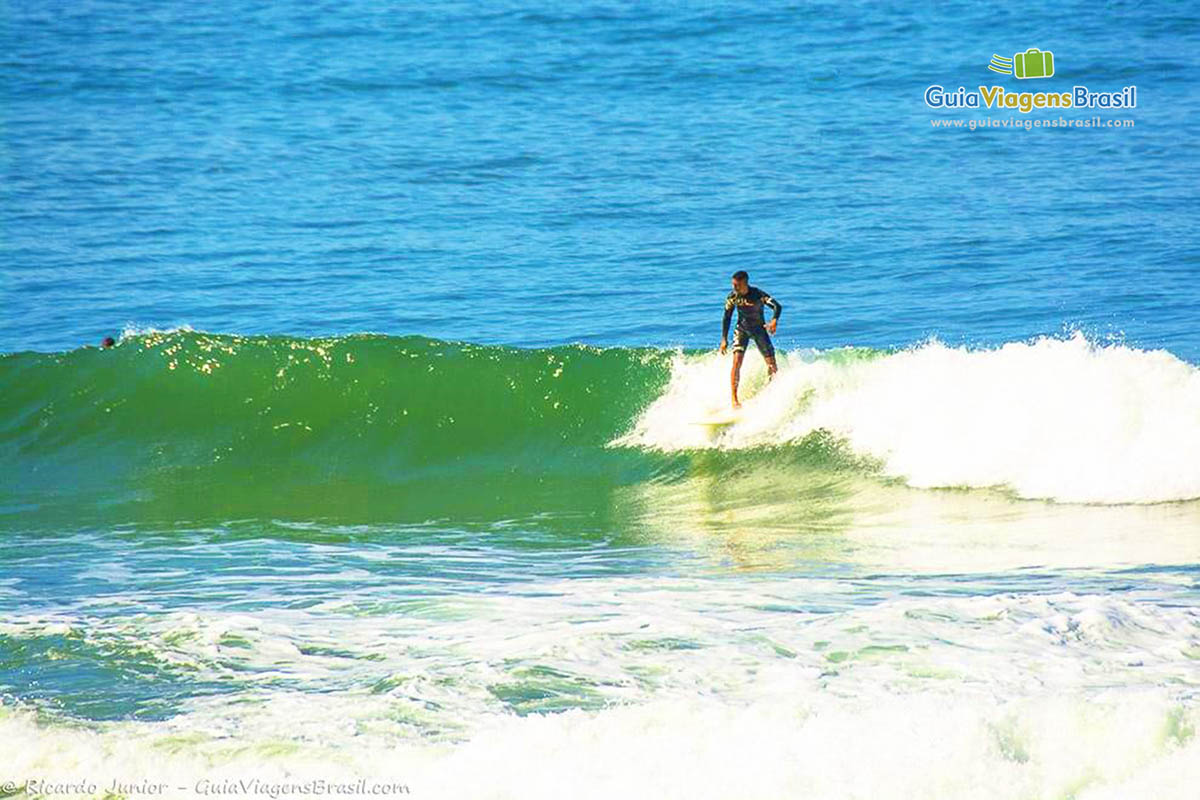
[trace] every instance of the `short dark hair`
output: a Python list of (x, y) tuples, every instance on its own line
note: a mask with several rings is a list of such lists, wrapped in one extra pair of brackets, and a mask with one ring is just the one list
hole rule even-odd
[(739, 270), (732, 274), (732, 279), (746, 281), (749, 277), (747, 272), (743, 270)]

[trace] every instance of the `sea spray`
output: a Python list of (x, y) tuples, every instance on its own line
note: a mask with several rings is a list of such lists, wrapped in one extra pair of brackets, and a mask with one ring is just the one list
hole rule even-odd
[(1099, 346), (1076, 334), (1067, 339), (1044, 338), (992, 348), (950, 347), (936, 341), (889, 353), (876, 352), (866, 357), (792, 357), (777, 377), (746, 404), (745, 420), (711, 442), (689, 421), (719, 397), (726, 364), (714, 356), (678, 356), (667, 388), (616, 443), (668, 451), (704, 447), (743, 449), (800, 443), (817, 431), (827, 431), (859, 454), (881, 460), (886, 473), (903, 478), (914, 487), (1002, 487), (1022, 497), (1051, 499), (1062, 502), (1143, 503), (1200, 498), (1200, 370), (1165, 351), (1145, 351), (1121, 345)]

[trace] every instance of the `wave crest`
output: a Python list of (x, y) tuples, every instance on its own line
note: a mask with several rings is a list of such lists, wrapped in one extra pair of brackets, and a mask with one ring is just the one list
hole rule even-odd
[(676, 357), (668, 387), (615, 444), (666, 450), (705, 448), (740, 449), (798, 443), (818, 430), (831, 433), (860, 455), (878, 460), (886, 474), (902, 478), (915, 487), (1004, 487), (1022, 497), (1086, 503), (1149, 503), (1200, 498), (1200, 370), (1166, 351), (1145, 351), (1121, 345), (1098, 345), (1077, 334), (1068, 339), (1044, 338), (986, 349), (948, 346), (936, 341), (892, 353), (855, 350), (784, 353), (779, 375), (767, 386), (759, 358), (749, 357), (748, 389), (757, 390), (745, 404), (745, 420), (710, 439), (705, 428), (689, 423), (726, 402), (728, 361), (712, 355)]

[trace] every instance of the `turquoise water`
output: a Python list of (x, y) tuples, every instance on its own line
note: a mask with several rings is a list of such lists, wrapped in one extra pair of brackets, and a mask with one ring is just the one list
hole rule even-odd
[[(1185, 797), (1200, 776), (1200, 358), (1195, 209), (1198, 16), (1168, 3), (888, 10), (870, 5), (705, 4), (337, 6), (90, 4), (64, 7), (9, 1), (0, 17), (0, 571), (0, 792), (61, 797), (38, 781), (96, 781), (82, 795), (138, 796), (129, 784), (163, 781), (171, 798), (211, 794), (222, 782), (391, 781), (418, 797)], [(779, 375), (769, 385), (757, 354), (747, 356), (744, 421), (718, 432), (692, 423), (726, 404), (728, 360), (713, 351), (729, 273), (742, 268), (782, 302)], [(1137, 108), (1093, 112), (933, 111), (921, 98), (929, 84), (1052, 91), (1138, 87)], [(1024, 82), (987, 71), (988, 59), (1032, 47), (1054, 51), (1055, 78)], [(1055, 118), (1134, 120), (1128, 127), (937, 129), (930, 121)]]

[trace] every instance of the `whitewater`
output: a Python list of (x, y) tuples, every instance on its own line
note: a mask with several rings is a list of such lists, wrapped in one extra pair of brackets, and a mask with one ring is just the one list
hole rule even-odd
[(821, 353), (798, 351), (783, 355), (780, 376), (767, 386), (761, 365), (747, 376), (756, 393), (740, 422), (713, 440), (695, 421), (725, 403), (728, 362), (714, 355), (677, 358), (670, 382), (619, 443), (667, 450), (698, 447), (747, 448), (798, 444), (818, 431), (828, 431), (859, 454), (880, 461), (885, 472), (922, 488), (991, 487), (1006, 489), (1021, 497), (1080, 503), (1162, 502), (1200, 498), (1200, 370), (1166, 351), (1145, 351), (1119, 344), (1095, 344), (1078, 332), (1067, 339), (1044, 338), (986, 348), (950, 347), (935, 341), (890, 353), (855, 351)]
[(940, 796), (1117, 798), (1185, 795), (1200, 777), (1195, 659), (1200, 657), (1200, 619), (1191, 603), (1195, 593), (1160, 575), (1118, 595), (1098, 581), (1087, 590), (1022, 592), (1019, 581), (967, 598), (936, 582), (902, 584), (901, 578), (860, 580), (857, 598), (829, 578), (719, 577), (579, 578), (415, 602), (378, 585), (370, 590), (349, 570), (323, 601), (304, 610), (266, 602), (264, 585), (255, 611), (205, 607), (104, 617), (96, 606), (54, 613), (6, 615), (1, 635), (27, 644), (71, 641), (97, 652), (178, 670), (198, 687), (226, 681), (228, 692), (197, 691), (169, 716), (68, 723), (56, 713), (8, 708), (0, 713), (1, 735), (24, 744), (7, 758), (0, 776), (83, 776), (102, 783), (156, 775), (185, 797), (195, 786), (253, 778), (268, 785), (354, 780), (361, 775), (405, 785), (414, 796), (495, 797), (603, 797), (622, 792), (673, 798), (727, 795), (760, 799), (811, 793), (830, 798)]

